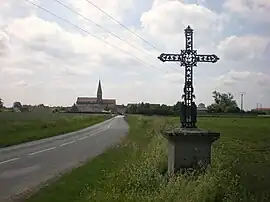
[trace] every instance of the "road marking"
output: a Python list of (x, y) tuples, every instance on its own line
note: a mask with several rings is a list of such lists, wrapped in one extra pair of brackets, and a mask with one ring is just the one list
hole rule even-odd
[(89, 135), (92, 136), (93, 136), (103, 131), (104, 130), (100, 130), (100, 131), (95, 132)]
[(30, 156), (40, 153), (51, 150), (55, 149), (57, 147), (52, 147), (47, 149), (46, 149), (35, 152), (28, 154)]
[(91, 134), (90, 136), (93, 136), (99, 133), (107, 130), (109, 128), (105, 128), (103, 129), (102, 129), (96, 132)]
[[(97, 134), (106, 130), (111, 127), (112, 124), (111, 124), (109, 125), (108, 126), (108, 127), (96, 132), (91, 134), (92, 135), (82, 137), (77, 140), (82, 140), (88, 138), (89, 136), (93, 136)], [(56, 148), (57, 147), (53, 147), (46, 149), (35, 152), (28, 154), (30, 156), (41, 153), (43, 152), (52, 150)], [(73, 141), (67, 142), (60, 145), (60, 147), (62, 147), (76, 142), (74, 139)], [(7, 161), (8, 162), (13, 161), (18, 159), (16, 157), (15, 159), (11, 159)], [(2, 162), (0, 162), (0, 164), (5, 163), (6, 163), (6, 161)]]
[(65, 143), (61, 144), (60, 147), (70, 144), (75, 143), (75, 140)]
[(85, 136), (78, 139), (78, 140), (82, 140), (87, 138), (91, 136), (93, 136), (108, 129), (110, 127), (111, 127), (112, 124), (111, 124), (106, 128), (102, 129), (96, 132), (89, 135), (90, 136)]
[[(107, 128), (102, 129), (96, 132), (91, 134), (92, 135), (84, 136), (82, 137), (77, 140), (82, 140), (88, 138), (89, 136), (93, 136), (101, 132), (105, 131), (113, 125), (111, 124), (110, 123), (107, 127)], [(42, 150), (27, 154), (30, 156), (44, 152), (49, 151), (57, 148), (55, 147), (52, 147)], [(19, 158), (14, 158), (10, 159), (0, 162), (0, 165), (11, 162), (21, 159)], [(70, 144), (77, 142), (74, 139), (73, 141), (67, 142), (60, 145), (60, 147)]]
[(100, 132), (102, 131), (98, 131), (98, 132), (90, 134), (90, 136), (93, 136), (99, 133)]
[(21, 159), (19, 158), (15, 158), (11, 159), (0, 162), (0, 165), (3, 164), (15, 161)]
[(90, 136), (85, 136), (80, 138), (77, 140), (82, 140), (88, 138)]

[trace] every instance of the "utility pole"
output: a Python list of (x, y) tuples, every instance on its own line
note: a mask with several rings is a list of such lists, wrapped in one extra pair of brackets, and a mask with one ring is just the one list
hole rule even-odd
[(258, 112), (261, 107), (262, 109), (262, 104), (260, 103), (255, 103), (257, 104), (257, 108), (256, 108), (257, 110)]
[(262, 104), (261, 103), (257, 103), (256, 102), (257, 106), (256, 110), (258, 114), (263, 111), (262, 108)]
[(240, 92), (241, 98), (241, 110), (243, 113), (243, 99), (245, 92)]

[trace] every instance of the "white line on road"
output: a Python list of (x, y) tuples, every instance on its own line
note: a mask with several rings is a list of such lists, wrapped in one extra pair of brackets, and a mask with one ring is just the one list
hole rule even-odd
[(20, 159), (18, 158), (14, 158), (12, 159), (11, 159), (0, 162), (0, 165), (3, 164), (11, 162), (18, 160)]
[(106, 130), (111, 127), (112, 124), (111, 124), (106, 128), (102, 129), (96, 132), (86, 136), (84, 136), (78, 139), (78, 140), (82, 140), (87, 138), (91, 136), (93, 136), (97, 134)]
[(70, 144), (75, 143), (75, 140), (65, 143), (61, 144), (60, 147)]
[(50, 148), (49, 148), (35, 152), (28, 154), (29, 156), (33, 155), (47, 151), (55, 149), (57, 147), (52, 147)]
[(93, 136), (101, 132), (99, 130), (98, 132), (90, 134), (90, 136)]
[(90, 136), (85, 136), (80, 138), (77, 140), (82, 140), (88, 138)]
[(105, 128), (103, 129), (102, 129), (96, 132), (91, 134), (90, 136), (93, 136), (99, 133), (107, 130), (109, 128)]
[(89, 136), (93, 136), (101, 132), (99, 131), (100, 132), (93, 133)]
[[(107, 128), (102, 129), (88, 136), (84, 136), (78, 139), (78, 140), (82, 140), (88, 138), (89, 136), (93, 136), (97, 134), (106, 130), (112, 126), (112, 124), (111, 124), (107, 126)], [(56, 149), (56, 147), (53, 147), (49, 148), (42, 150), (27, 154), (30, 156), (41, 153), (46, 151), (50, 151), (51, 150)], [(0, 165), (6, 163), (14, 161), (19, 159), (20, 158), (15, 158), (13, 159), (8, 160), (1, 162), (0, 161)], [(76, 142), (74, 139), (73, 141), (67, 142), (60, 145), (60, 147), (62, 147)]]

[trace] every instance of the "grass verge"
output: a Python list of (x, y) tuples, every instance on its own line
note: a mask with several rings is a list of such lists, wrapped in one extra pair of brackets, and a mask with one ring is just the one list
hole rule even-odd
[(270, 161), (269, 162), (270, 130), (269, 119), (233, 118), (234, 119), (210, 118), (201, 118), (199, 124), (202, 128), (209, 129), (220, 132), (222, 135), (219, 141), (213, 145), (212, 165), (205, 174), (179, 175), (169, 179), (165, 173), (166, 169), (167, 155), (166, 141), (159, 133), (160, 129), (166, 124), (177, 123), (178, 119), (158, 118), (149, 118), (136, 116), (127, 118), (130, 125), (129, 135), (125, 138), (121, 144), (113, 147), (91, 161), (69, 173), (65, 174), (58, 180), (50, 185), (43, 188), (25, 201), (31, 202), (43, 202), (48, 201), (59, 202), (112, 201), (181, 201), (185, 202), (224, 201), (269, 201), (270, 197), (270, 175), (269, 171)]
[(54, 136), (73, 131), (90, 126), (108, 119), (108, 116), (102, 115), (93, 115), (95, 116), (87, 115), (61, 114), (47, 114), (37, 113), (39, 114), (31, 113), (0, 113), (0, 148), (40, 139)]

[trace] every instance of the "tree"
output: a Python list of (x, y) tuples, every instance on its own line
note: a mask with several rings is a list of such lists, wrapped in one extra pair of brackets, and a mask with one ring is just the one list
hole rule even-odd
[(236, 101), (234, 99), (233, 95), (230, 93), (221, 93), (217, 91), (213, 91), (213, 95), (214, 103), (207, 107), (209, 112), (219, 113), (223, 112), (228, 113), (237, 113), (241, 111), (237, 105)]
[(1, 108), (5, 107), (3, 106), (4, 104), (2, 98), (0, 98), (0, 108)]
[(212, 94), (213, 94), (212, 98), (213, 97), (215, 104), (219, 105), (221, 100), (221, 94), (219, 92), (215, 91), (214, 90)]
[(109, 111), (110, 109), (108, 105), (106, 105), (104, 109), (105, 111)]
[(140, 114), (152, 116), (150, 115), (179, 115), (180, 107), (178, 106), (179, 104), (172, 106), (171, 106), (156, 104), (145, 103), (141, 102), (143, 103), (134, 104), (130, 104), (127, 108), (126, 112), (130, 114)]
[(218, 113), (222, 112), (222, 109), (220, 105), (215, 103), (212, 104), (207, 107), (208, 111), (208, 112), (212, 113), (210, 112), (214, 113)]
[(173, 106), (173, 110), (177, 116), (178, 115), (180, 114), (181, 104), (183, 102), (179, 102), (179, 101)]
[(13, 103), (13, 108), (16, 108), (21, 109), (22, 108), (22, 104), (19, 102), (17, 101)]

